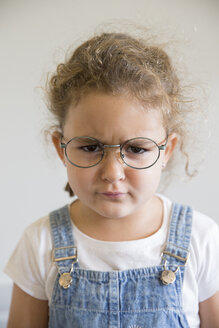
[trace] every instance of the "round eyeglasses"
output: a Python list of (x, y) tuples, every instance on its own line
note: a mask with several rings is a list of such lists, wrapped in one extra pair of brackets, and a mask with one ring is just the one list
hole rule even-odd
[(106, 145), (94, 138), (85, 136), (81, 136), (79, 137), (75, 137), (71, 139), (66, 143), (61, 142), (61, 146), (65, 151), (65, 155), (68, 161), (73, 165), (80, 168), (89, 168), (98, 165), (104, 157), (105, 149), (108, 148), (120, 148), (120, 156), (123, 162), (128, 166), (135, 169), (145, 169), (150, 167), (154, 165), (158, 160), (160, 156), (160, 151), (165, 150), (167, 143), (167, 137), (165, 140), (163, 145), (159, 145), (154, 141), (148, 138), (140, 137), (133, 138), (126, 141), (122, 144), (114, 145)]

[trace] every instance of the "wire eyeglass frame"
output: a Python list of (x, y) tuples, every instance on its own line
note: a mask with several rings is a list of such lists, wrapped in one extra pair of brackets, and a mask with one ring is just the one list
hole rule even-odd
[[(168, 134), (165, 139), (165, 143), (163, 143), (160, 145), (153, 140), (149, 138), (141, 137), (137, 137), (126, 140), (124, 143), (120, 144), (112, 144), (114, 145), (100, 143), (100, 141), (92, 137), (86, 136), (79, 136), (71, 138), (68, 142), (64, 143), (62, 142), (60, 143), (60, 147), (65, 150), (65, 155), (70, 164), (80, 168), (89, 168), (93, 167), (97, 165), (103, 160), (105, 152), (104, 151), (105, 148), (120, 148), (120, 156), (124, 164), (134, 169), (140, 170), (149, 168), (153, 166), (158, 160), (160, 156), (160, 151), (165, 150), (167, 145), (168, 139)], [(122, 152), (123, 148), (128, 142), (136, 140), (137, 139), (143, 139), (148, 140), (152, 142), (157, 146), (158, 150), (158, 155), (156, 160), (150, 165), (145, 167), (141, 167), (139, 168), (126, 163), (125, 158), (124, 160), (125, 156)], [(71, 161), (68, 156), (67, 153), (67, 147), (72, 140), (76, 140), (77, 139), (88, 139), (94, 141), (99, 145), (100, 145), (102, 149), (102, 153), (101, 157), (98, 161), (97, 163), (88, 166), (84, 166), (78, 165)]]

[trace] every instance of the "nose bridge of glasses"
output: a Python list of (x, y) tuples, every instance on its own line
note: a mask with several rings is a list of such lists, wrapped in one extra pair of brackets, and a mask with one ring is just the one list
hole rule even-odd
[(110, 145), (106, 144), (108, 145), (103, 145), (103, 148), (118, 148), (119, 147), (120, 149), (121, 145), (119, 144)]
[[(116, 144), (114, 145), (103, 145), (103, 149), (105, 150), (105, 149), (109, 150), (108, 149), (112, 148), (116, 150), (116, 148), (120, 148), (119, 149), (116, 153), (116, 155), (114, 150), (114, 154), (120, 162), (121, 163), (123, 163), (121, 151), (121, 146), (120, 144)], [(105, 155), (104, 157), (106, 157)]]

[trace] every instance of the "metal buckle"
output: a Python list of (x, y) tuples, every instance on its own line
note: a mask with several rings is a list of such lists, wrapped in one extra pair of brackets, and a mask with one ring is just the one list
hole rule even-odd
[(165, 250), (162, 252), (161, 257), (162, 258), (165, 260), (166, 260), (166, 257), (163, 255), (167, 255), (175, 258), (180, 261), (184, 262), (185, 263), (181, 265), (177, 265), (178, 267), (182, 267), (186, 265), (190, 255), (190, 251), (184, 248), (177, 246), (177, 247), (182, 249), (183, 251), (187, 252), (187, 257), (185, 257), (185, 258), (178, 255), (176, 255), (172, 253)]
[[(182, 257), (171, 253), (167, 251), (163, 251), (162, 256), (165, 254), (175, 258), (185, 263), (184, 264), (185, 266), (187, 262), (190, 254), (189, 251), (187, 257), (185, 258)], [(183, 266), (182, 264), (181, 266)]]
[[(77, 263), (77, 248), (73, 246), (64, 246), (66, 247), (54, 248), (52, 251), (52, 261), (55, 262), (66, 260), (68, 260), (75, 259)], [(66, 249), (68, 248), (74, 248), (76, 250), (76, 254), (68, 257), (63, 257), (55, 258), (55, 251), (61, 249)]]

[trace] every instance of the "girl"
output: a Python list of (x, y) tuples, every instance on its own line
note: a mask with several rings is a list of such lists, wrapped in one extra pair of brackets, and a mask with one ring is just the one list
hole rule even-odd
[(178, 151), (188, 156), (185, 150), (185, 103), (179, 81), (168, 56), (161, 48), (124, 34), (106, 33), (92, 38), (78, 47), (67, 62), (59, 65), (49, 84), (49, 108), (58, 123), (52, 133), (52, 141), (67, 171), (68, 183), (66, 188), (74, 198), (72, 202), (34, 223), (27, 228), (4, 271), (14, 280), (14, 285), (8, 327), (40, 327), (109, 328), (182, 327), (219, 327), (219, 270), (217, 258), (219, 250), (218, 226), (213, 220), (187, 206), (175, 204), (157, 192), (162, 172), (168, 165), (178, 142)]

